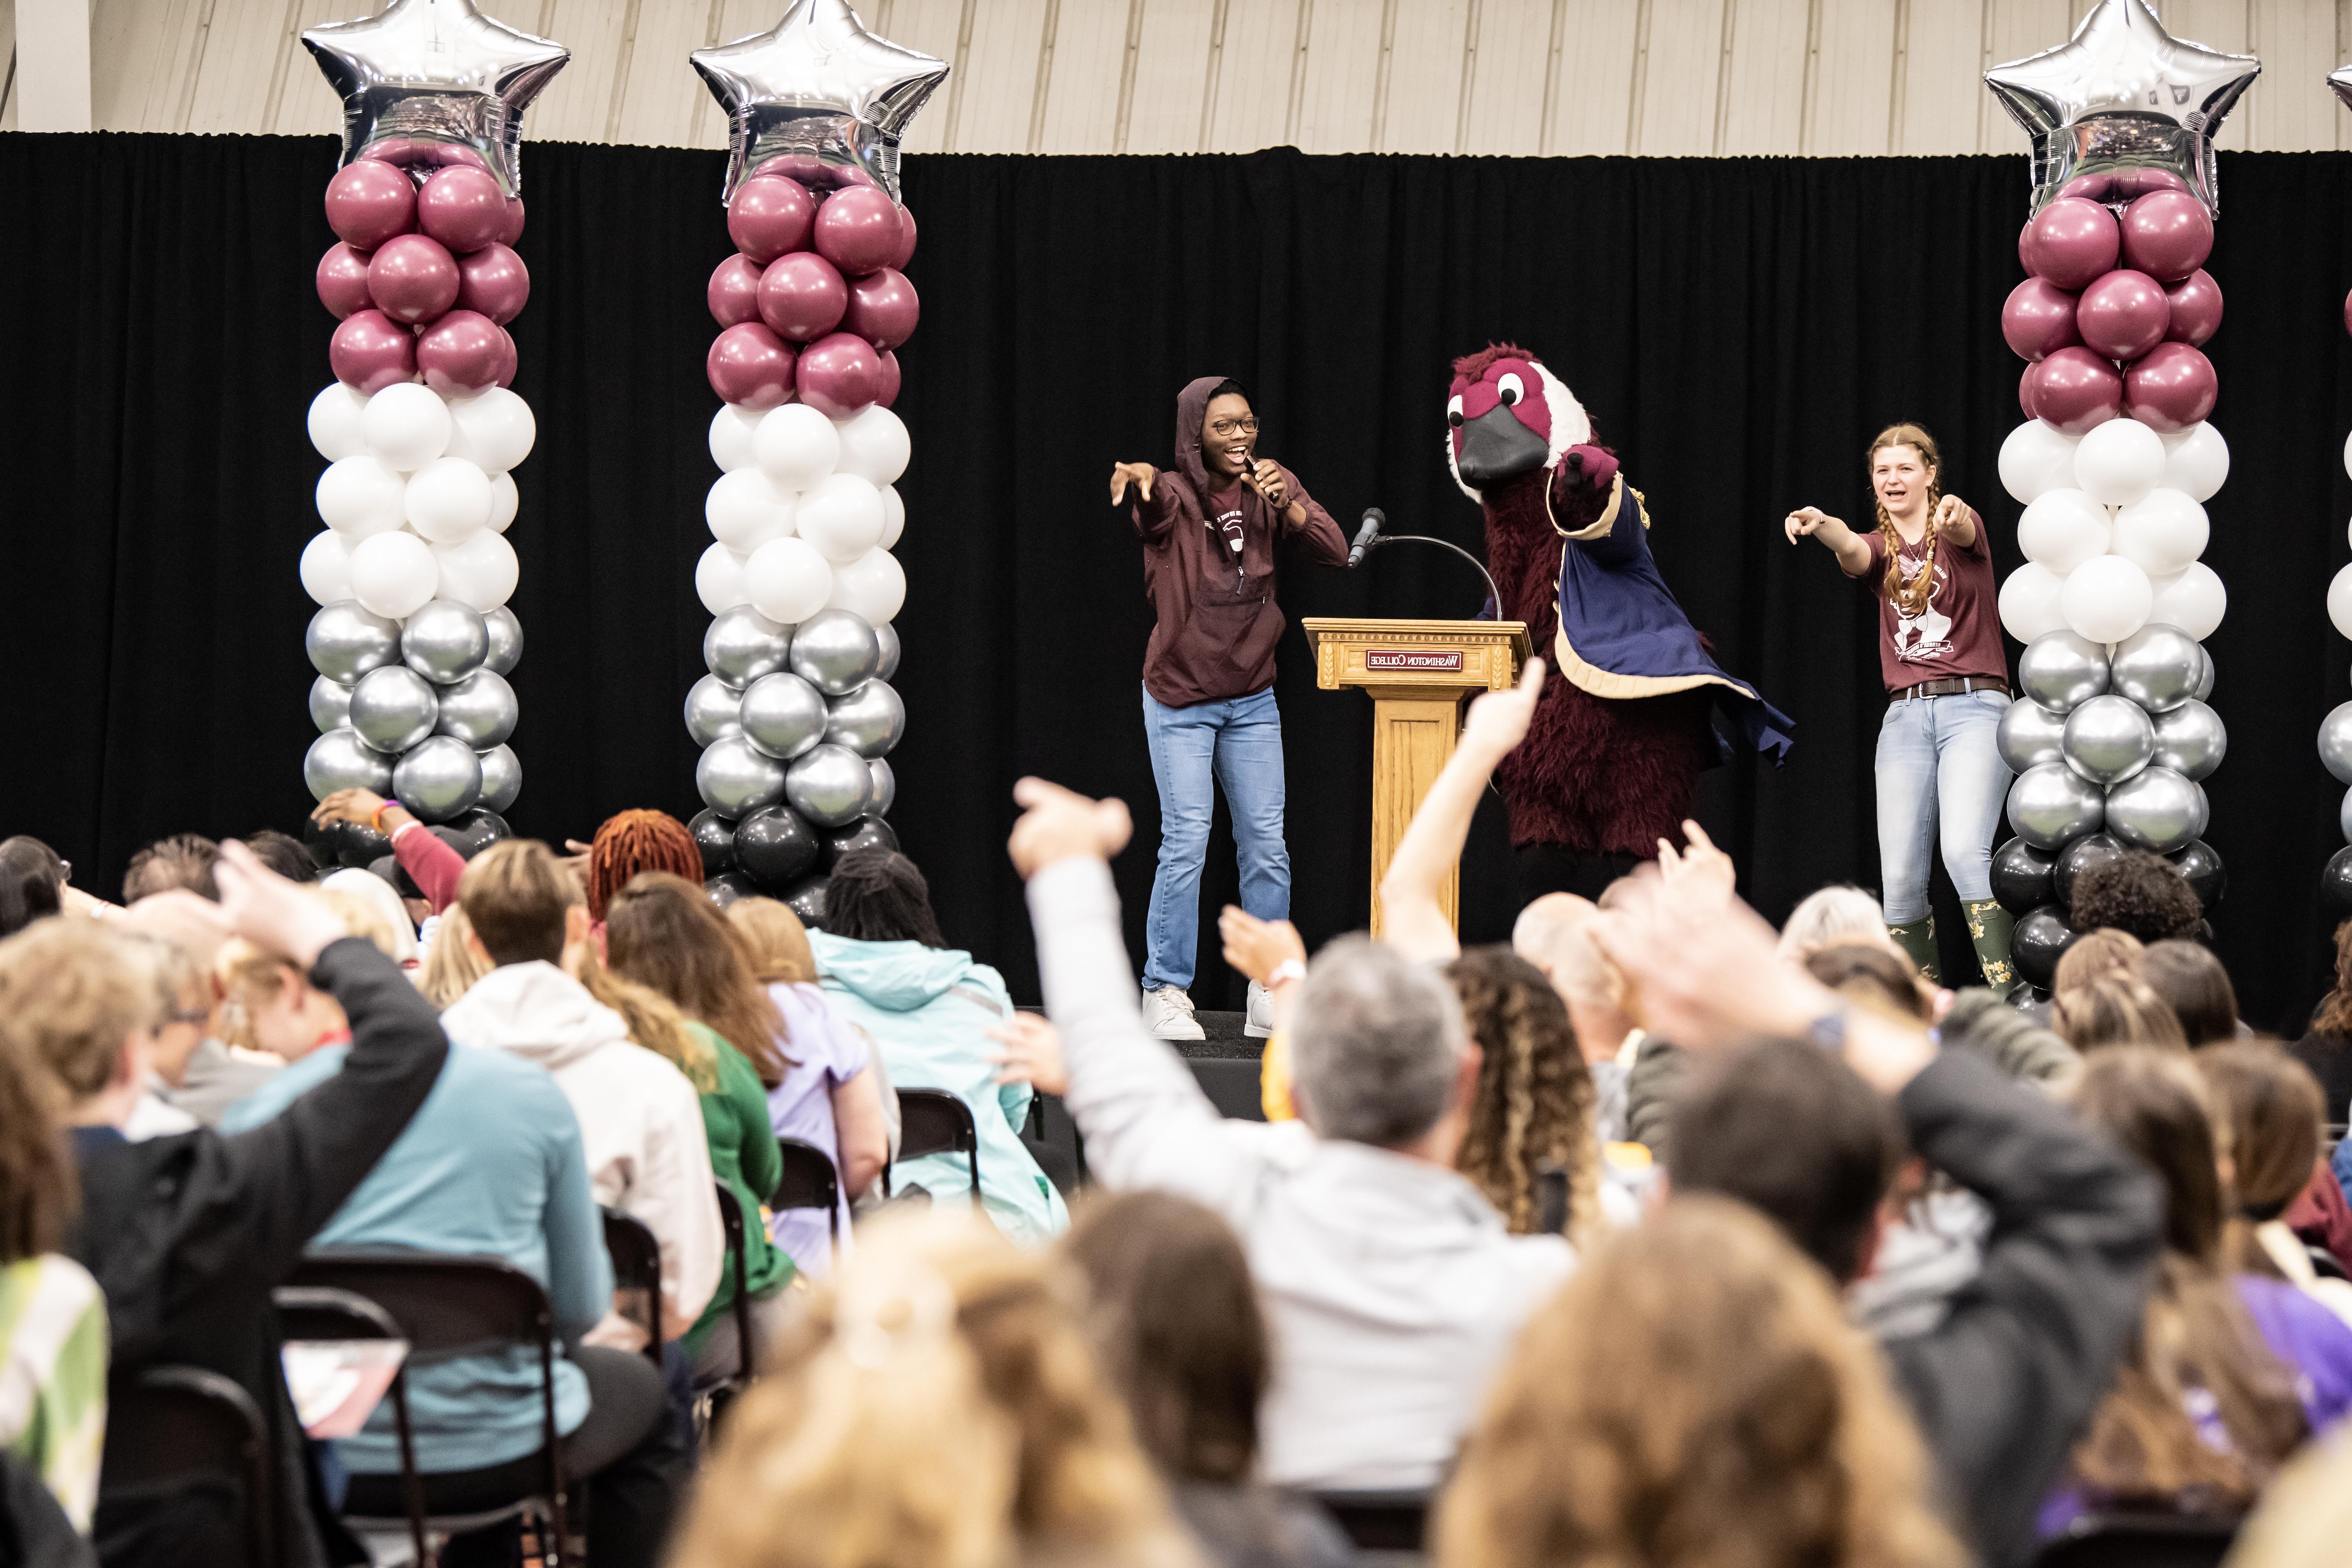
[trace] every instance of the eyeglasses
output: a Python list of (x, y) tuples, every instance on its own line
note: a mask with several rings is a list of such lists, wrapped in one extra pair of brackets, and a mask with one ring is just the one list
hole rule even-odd
[(1237, 433), (1255, 436), (1259, 430), (1259, 421), (1255, 417), (1246, 417), (1238, 420), (1227, 419), (1218, 419), (1212, 422), (1209, 427), (1211, 435), (1220, 438), (1229, 437)]

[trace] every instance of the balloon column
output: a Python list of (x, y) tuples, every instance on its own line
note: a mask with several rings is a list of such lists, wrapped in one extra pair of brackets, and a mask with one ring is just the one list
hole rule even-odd
[[(315, 491), (324, 530), (302, 552), (300, 582), (320, 606), (305, 639), (316, 671), (310, 709), (320, 733), (304, 760), (304, 780), (317, 797), (354, 785), (395, 797), (424, 821), (499, 834), (522, 779), (510, 738), (519, 714), (509, 679), (522, 653), (522, 628), (507, 604), (518, 583), (517, 555), (503, 535), (519, 512), (513, 470), (530, 452), (536, 426), (530, 406), (509, 388), (518, 359), (507, 328), (529, 298), (529, 273), (512, 247), (525, 222), (517, 177), (521, 111), (569, 58), (564, 48), (478, 16), (469, 0), (396, 0), (377, 16), (307, 31), (302, 38), (347, 103), (345, 153), (324, 200), (337, 238), (316, 272), (320, 300), (340, 321), (329, 346), (334, 379), (310, 404), (310, 438), (328, 463)], [(386, 851), (379, 835), (355, 827), (337, 847), (346, 863), (364, 865)]]
[(692, 62), (730, 114), (732, 151), (725, 194), (733, 253), (712, 272), (706, 300), (720, 329), (706, 358), (707, 376), (722, 404), (710, 425), (709, 452), (720, 471), (704, 510), (713, 539), (696, 569), (696, 591), (714, 617), (704, 637), (706, 673), (687, 694), (685, 723), (703, 751), (695, 777), (705, 808), (692, 822), (713, 896), (726, 901), (754, 890), (782, 897), (810, 923), (822, 922), (824, 874), (845, 852), (898, 842), (885, 820), (896, 791), (887, 755), (904, 732), (904, 705), (891, 683), (900, 658), (893, 620), (906, 599), (906, 575), (892, 551), (905, 526), (905, 508), (893, 485), (910, 459), (909, 434), (891, 408), (901, 385), (896, 351), (918, 324), (918, 296), (902, 271), (916, 247), (916, 222), (898, 203), (898, 139), (948, 68), (867, 34), (844, 0), (796, 0), (772, 32), (693, 54)]
[[(2352, 786), (2352, 702), (2338, 705), (2325, 718), (2316, 737), (2321, 762), (2337, 782)], [(2348, 789), (2339, 810), (2339, 825), (2347, 845), (2330, 858), (2323, 871), (2322, 890), (2338, 910), (2352, 910), (2352, 789)], [(2352, 638), (2352, 564), (2336, 573), (2326, 594), (2326, 607), (2331, 623), (2341, 635)], [(2327, 83), (2346, 107), (2352, 108), (2352, 66), (2345, 66), (2330, 75)], [(2343, 320), (2347, 331), (2352, 331), (2352, 294), (2347, 294)], [(2348, 472), (2352, 472), (2352, 438), (2347, 438), (2344, 458)]]
[(2211, 910), (2224, 889), (2221, 859), (2201, 838), (2210, 815), (2200, 783), (2222, 760), (2227, 732), (2209, 705), (2214, 665), (2202, 645), (2223, 619), (2227, 593), (2201, 559), (2210, 531), (2205, 506), (2229, 473), (2228, 447), (2209, 422), (2219, 385), (2202, 348), (2222, 320), (2221, 290), (2206, 270), (2217, 206), (2210, 140), (2260, 64), (2169, 37), (2143, 0), (2099, 0), (2066, 45), (1988, 72), (1988, 85), (2034, 138), (2034, 209), (2018, 241), (2025, 273), (2002, 310), (2003, 337), (2027, 363), (2019, 392), (2026, 419), (1999, 453), (2002, 485), (2023, 506), (2017, 538), (2026, 560), (2000, 590), (2002, 626), (2026, 647), (2018, 663), (2018, 696), (2000, 726), (2000, 754), (2017, 774), (2007, 802), (2013, 837), (1995, 852), (1995, 895), (2020, 919), (2013, 940), (2019, 974), (2046, 991), (2058, 955), (2074, 938), (2065, 913), (2078, 875), (2131, 846), (2168, 856)]

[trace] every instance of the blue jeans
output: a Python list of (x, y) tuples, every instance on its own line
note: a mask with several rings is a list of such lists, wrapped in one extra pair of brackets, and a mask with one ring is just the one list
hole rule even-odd
[(1991, 899), (1989, 861), (2012, 774), (1997, 752), (1996, 730), (2011, 699), (1998, 690), (1991, 690), (1890, 701), (1884, 719), (1874, 758), (1884, 914), (1890, 924), (1906, 924), (1927, 917), (1931, 850), (1940, 831), (1943, 861), (1961, 900), (1978, 903)]
[(1240, 872), (1240, 903), (1246, 912), (1266, 921), (1288, 919), (1291, 868), (1284, 836), (1285, 779), (1280, 719), (1274, 692), (1269, 689), (1254, 695), (1176, 708), (1163, 705), (1144, 690), (1142, 703), (1148, 746), (1161, 810), (1161, 840), (1147, 919), (1143, 989), (1190, 988), (1195, 971), (1199, 927), (1199, 884), (1210, 831), (1214, 788), (1223, 788), (1232, 819)]

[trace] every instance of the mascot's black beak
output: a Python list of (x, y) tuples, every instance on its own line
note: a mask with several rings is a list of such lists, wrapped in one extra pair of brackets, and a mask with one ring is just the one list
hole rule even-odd
[(1464, 426), (1456, 466), (1463, 483), (1482, 490), (1496, 483), (1541, 467), (1549, 456), (1548, 444), (1517, 418), (1508, 405), (1499, 404)]

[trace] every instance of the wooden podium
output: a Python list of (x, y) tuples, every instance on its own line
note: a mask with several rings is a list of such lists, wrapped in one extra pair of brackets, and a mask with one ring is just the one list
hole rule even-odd
[[(1396, 847), (1427, 792), (1456, 746), (1465, 697), (1513, 685), (1532, 648), (1523, 622), (1327, 617), (1306, 617), (1300, 622), (1316, 657), (1318, 686), (1330, 690), (1350, 686), (1370, 690), (1374, 705), (1370, 931), (1377, 936), (1383, 927), (1380, 887)], [(1458, 921), (1458, 867), (1443, 889), (1442, 903), (1449, 921)]]

